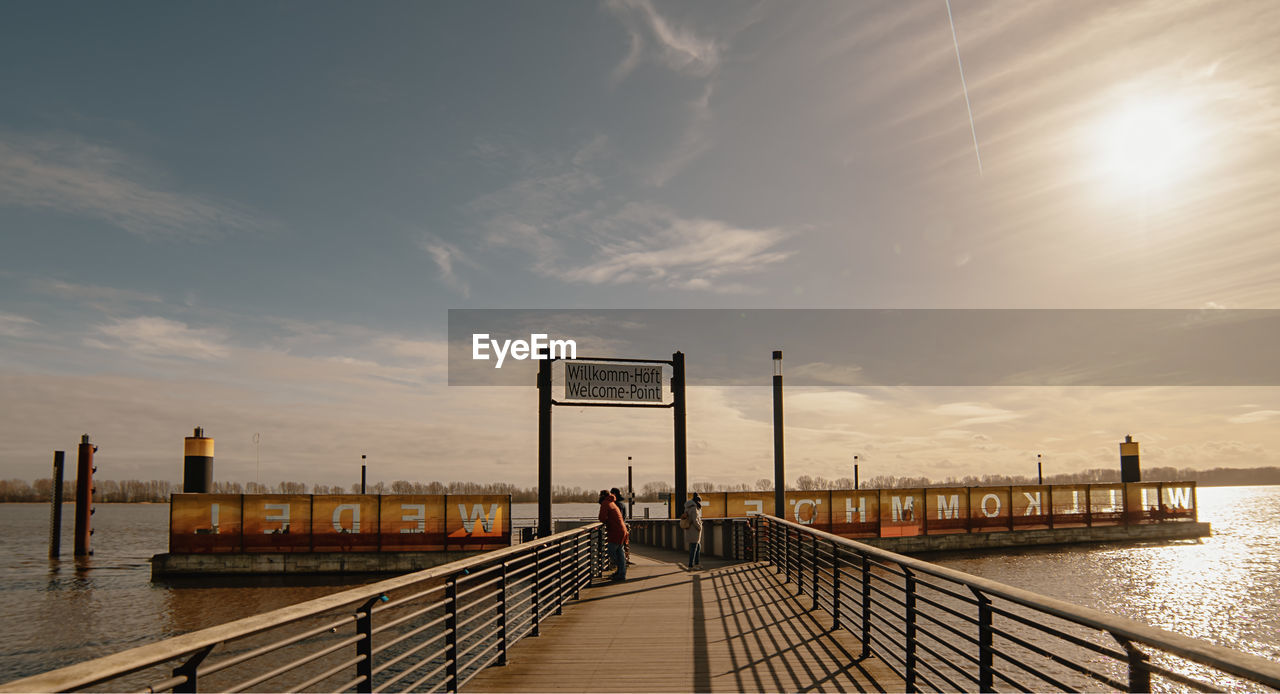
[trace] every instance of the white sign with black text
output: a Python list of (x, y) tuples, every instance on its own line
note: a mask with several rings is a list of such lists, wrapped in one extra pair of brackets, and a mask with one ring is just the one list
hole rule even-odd
[(565, 376), (564, 383), (566, 400), (585, 401), (655, 402), (663, 402), (663, 378), (661, 365), (566, 361), (565, 366)]

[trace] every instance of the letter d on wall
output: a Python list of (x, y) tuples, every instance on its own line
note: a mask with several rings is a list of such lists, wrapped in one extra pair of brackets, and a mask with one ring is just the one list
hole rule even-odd
[[(334, 531), (340, 533), (344, 532), (356, 533), (360, 533), (360, 509), (358, 504), (341, 504), (335, 507), (332, 517), (332, 523)], [(352, 524), (350, 528), (344, 528), (341, 522), (342, 514), (348, 511), (352, 512)]]

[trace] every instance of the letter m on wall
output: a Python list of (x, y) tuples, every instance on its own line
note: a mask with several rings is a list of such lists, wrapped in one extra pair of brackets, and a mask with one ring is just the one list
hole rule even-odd
[(937, 497), (937, 503), (938, 519), (955, 519), (959, 517), (959, 498), (958, 494), (954, 494), (949, 497), (939, 494)]

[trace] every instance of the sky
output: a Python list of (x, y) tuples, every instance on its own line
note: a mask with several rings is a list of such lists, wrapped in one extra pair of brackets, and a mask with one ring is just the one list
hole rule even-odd
[[(180, 480), (182, 440), (197, 424), (216, 440), (215, 480), (352, 484), (364, 454), (373, 480), (503, 481), (530, 487), (537, 481), (535, 388), (448, 386), (448, 309), (513, 309), (1280, 309), (1280, 6), (1273, 2), (950, 2), (944, 0), (877, 2), (264, 2), (87, 4), (7, 2), (0, 40), (0, 477), (46, 478), (53, 449), (73, 450), (84, 432), (99, 445), (99, 477)], [(1119, 466), (1117, 444), (1127, 433), (1142, 443), (1144, 465), (1208, 468), (1280, 465), (1280, 391), (1259, 386), (804, 386), (786, 391), (787, 476), (848, 477), (856, 453), (863, 475), (1032, 474), (1039, 453), (1048, 472)], [(671, 412), (560, 407), (555, 413), (555, 483), (589, 488), (619, 484), (631, 455), (638, 483), (671, 479)], [(689, 389), (689, 481), (747, 483), (772, 474), (771, 364), (762, 353), (759, 387), (703, 385)], [(811, 363), (802, 337), (778, 335), (789, 362)], [(690, 372), (715, 361), (715, 346), (687, 354)]]

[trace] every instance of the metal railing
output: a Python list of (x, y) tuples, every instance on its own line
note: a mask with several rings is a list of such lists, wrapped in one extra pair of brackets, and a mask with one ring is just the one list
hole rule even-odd
[(509, 649), (524, 636), (538, 636), (543, 623), (603, 571), (606, 558), (602, 526), (598, 523), (499, 551), (371, 584), (1, 685), (0, 691), (195, 691), (298, 691), (321, 688), (333, 691), (456, 691), (485, 666), (505, 663)]
[(873, 654), (903, 677), (907, 691), (1086, 690), (1109, 689), (1141, 692), (1190, 688), (1201, 691), (1280, 688), (1279, 663), (911, 558), (774, 517), (755, 516), (757, 559), (773, 563), (786, 582), (795, 584), (801, 596), (811, 596), (813, 609), (827, 611), (836, 625), (861, 637), (863, 658)]
[[(701, 540), (701, 556), (713, 556), (742, 561), (752, 559), (754, 535), (750, 521), (745, 518), (715, 518), (704, 519)], [(672, 519), (634, 519), (628, 521), (631, 544), (641, 545), (687, 552), (688, 546), (685, 541), (685, 531), (679, 527), (679, 521)]]

